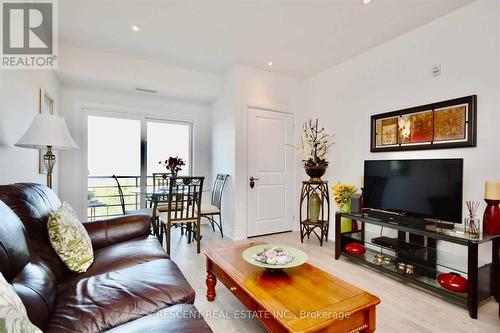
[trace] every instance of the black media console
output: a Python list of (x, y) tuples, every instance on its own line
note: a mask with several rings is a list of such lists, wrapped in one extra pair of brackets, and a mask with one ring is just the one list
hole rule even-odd
[[(347, 214), (337, 212), (335, 216), (335, 259), (339, 259), (341, 255), (353, 261), (367, 266), (437, 294), (444, 298), (467, 306), (471, 318), (477, 318), (478, 303), (492, 296), (500, 303), (500, 235), (492, 235), (483, 233), (478, 237), (471, 236), (459, 230), (444, 228), (438, 224), (421, 221), (415, 225), (399, 222), (395, 219), (369, 215), (365, 213), (355, 214)], [(470, 286), (469, 291), (465, 293), (456, 293), (443, 288), (436, 280), (437, 275), (449, 272), (457, 273), (468, 279)], [(456, 244), (467, 247), (467, 257), (463, 258), (453, 253), (438, 249), (437, 245), (438, 241)], [(349, 218), (356, 221), (360, 224), (360, 230), (340, 234), (340, 226), (341, 218)], [(478, 257), (478, 248), (481, 243), (492, 242), (492, 262), (486, 262)], [(348, 243), (357, 243), (365, 245), (366, 251), (363, 255), (352, 255), (345, 251), (344, 246)], [(414, 271), (408, 274), (399, 264), (411, 265)], [(385, 259), (382, 263), (378, 262), (376, 256), (382, 254)]]

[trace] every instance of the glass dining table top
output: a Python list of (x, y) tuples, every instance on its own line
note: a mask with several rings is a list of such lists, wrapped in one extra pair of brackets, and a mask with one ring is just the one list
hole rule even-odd
[(170, 188), (166, 187), (157, 187), (149, 186), (147, 187), (142, 187), (130, 188), (130, 193), (141, 194), (148, 195), (152, 195), (156, 194), (160, 195), (164, 195), (168, 194)]
[[(133, 188), (130, 189), (130, 193), (141, 194), (148, 196), (162, 196), (170, 194), (169, 192), (169, 188), (167, 187), (158, 187), (148, 186), (143, 188), (139, 187)], [(203, 193), (211, 191), (209, 189), (205, 189), (201, 191), (203, 192)], [(175, 194), (181, 194), (179, 193), (172, 193)]]

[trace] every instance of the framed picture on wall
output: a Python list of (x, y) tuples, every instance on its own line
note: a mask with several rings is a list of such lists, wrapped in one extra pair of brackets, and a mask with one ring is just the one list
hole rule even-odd
[(376, 115), (371, 116), (371, 152), (399, 151), (469, 147), (475, 147), (477, 135), (477, 95), (460, 98)]
[[(52, 97), (43, 89), (39, 89), (39, 114), (47, 114), (54, 115), (54, 101)], [(44, 161), (44, 156), (47, 151), (46, 149), (39, 149), (39, 174), (47, 174), (47, 170)]]

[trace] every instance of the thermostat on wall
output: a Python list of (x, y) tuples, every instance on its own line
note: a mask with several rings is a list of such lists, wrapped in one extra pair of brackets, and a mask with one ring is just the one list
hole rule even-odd
[(435, 77), (440, 76), (441, 74), (441, 65), (439, 64), (437, 64), (432, 66), (432, 76)]

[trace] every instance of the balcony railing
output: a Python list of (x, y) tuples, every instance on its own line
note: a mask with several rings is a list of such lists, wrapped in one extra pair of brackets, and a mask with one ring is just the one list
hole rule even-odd
[[(112, 176), (88, 176), (88, 195), (87, 216), (89, 220), (103, 218), (113, 216), (122, 215), (122, 210), (118, 188), (116, 182)], [(140, 176), (117, 176), (119, 180), (124, 196), (125, 206), (126, 211), (130, 211), (140, 209), (140, 202), (141, 198), (140, 194), (131, 192), (134, 189), (140, 187)], [(147, 184), (152, 186), (152, 177), (148, 177)]]

